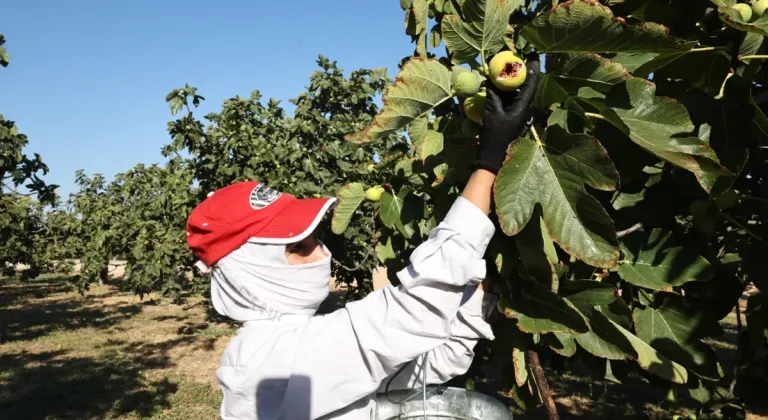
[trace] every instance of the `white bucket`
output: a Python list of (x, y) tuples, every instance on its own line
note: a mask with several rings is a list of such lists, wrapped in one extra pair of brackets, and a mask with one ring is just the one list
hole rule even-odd
[(426, 407), (426, 419), (455, 420), (510, 420), (514, 417), (505, 404), (487, 395), (477, 392), (459, 388), (447, 387), (435, 387), (429, 386), (426, 391), (427, 397), (424, 402), (422, 389), (415, 389), (391, 391), (387, 394), (378, 394), (377, 399), (375, 420), (415, 419), (425, 419), (425, 405)]

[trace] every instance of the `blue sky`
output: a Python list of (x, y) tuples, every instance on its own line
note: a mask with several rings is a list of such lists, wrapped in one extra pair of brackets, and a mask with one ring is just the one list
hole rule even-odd
[(399, 60), (414, 50), (403, 28), (404, 15), (397, 0), (267, 1), (213, 1), (188, 0), (78, 1), (4, 0), (0, 17), (0, 33), (4, 34), (11, 62), (7, 68), (0, 68), (0, 113), (17, 123), (21, 132), (30, 138), (26, 153), (39, 152), (51, 170), (45, 180), (61, 185), (59, 192), (65, 196), (75, 190), (74, 173), (78, 168), (110, 177), (139, 163), (163, 162), (160, 148), (169, 141), (165, 123), (172, 119), (164, 100), (166, 93), (189, 82), (207, 99), (201, 113), (217, 110), (225, 98), (259, 89), (266, 98), (275, 97), (285, 103), (305, 89), (319, 53), (335, 61), (347, 72), (359, 68), (386, 67), (393, 77)]

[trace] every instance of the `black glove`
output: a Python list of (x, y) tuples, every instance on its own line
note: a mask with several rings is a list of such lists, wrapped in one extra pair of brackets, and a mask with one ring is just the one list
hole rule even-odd
[(477, 159), (472, 169), (485, 169), (494, 173), (498, 173), (502, 166), (510, 143), (526, 134), (532, 122), (533, 110), (531, 104), (537, 89), (540, 71), (540, 63), (538, 54), (532, 53), (527, 56), (526, 65), (527, 69), (526, 80), (517, 92), (505, 92), (498, 89), (491, 83), (487, 83), (487, 89), (480, 139), (478, 149)]

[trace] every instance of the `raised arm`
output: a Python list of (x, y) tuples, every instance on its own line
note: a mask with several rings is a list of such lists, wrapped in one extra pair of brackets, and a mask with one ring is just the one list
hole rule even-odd
[[(482, 288), (466, 287), (464, 294), (464, 300), (451, 326), (449, 338), (441, 345), (427, 353), (426, 374), (426, 380), (428, 384), (441, 384), (467, 372), (475, 355), (474, 349), (480, 339), (493, 339), (493, 332), (488, 320), (495, 309), (496, 299), (494, 295), (485, 293)], [(401, 389), (410, 389), (420, 387), (423, 382), (423, 373), (424, 359), (422, 355), (382, 382), (377, 392), (383, 392)]]
[[(384, 288), (329, 315), (315, 318), (304, 327), (293, 362), (292, 376), (310, 378), (306, 381), (289, 381), (282, 412), (286, 419), (309, 412), (312, 419), (333, 412), (375, 392), (383, 380), (419, 356), (445, 344), (451, 339), (453, 326), (467, 287), (476, 287), (485, 278), (486, 268), (483, 256), (495, 229), (489, 218), (493, 183), (510, 142), (522, 135), (529, 115), (530, 103), (536, 88), (539, 62), (528, 62), (528, 79), (518, 95), (510, 97), (489, 89), (478, 157), (473, 174), (445, 218), (430, 234), (429, 238), (412, 253), (409, 266), (397, 274), (402, 286)], [(311, 387), (309, 409), (295, 402), (307, 394), (306, 383)], [(469, 329), (457, 333), (472, 336), (478, 333)], [(476, 316), (474, 311), (458, 315), (464, 317)]]

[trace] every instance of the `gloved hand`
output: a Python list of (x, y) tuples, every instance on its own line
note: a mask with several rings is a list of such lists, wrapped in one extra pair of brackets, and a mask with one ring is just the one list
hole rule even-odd
[(481, 122), (481, 131), (477, 159), (472, 169), (485, 169), (496, 174), (500, 170), (505, 159), (507, 150), (510, 143), (526, 134), (532, 122), (533, 110), (531, 104), (537, 89), (540, 71), (540, 63), (538, 54), (532, 53), (526, 57), (527, 76), (524, 83), (517, 92), (504, 92), (495, 87), (492, 83), (488, 82), (483, 120)]

